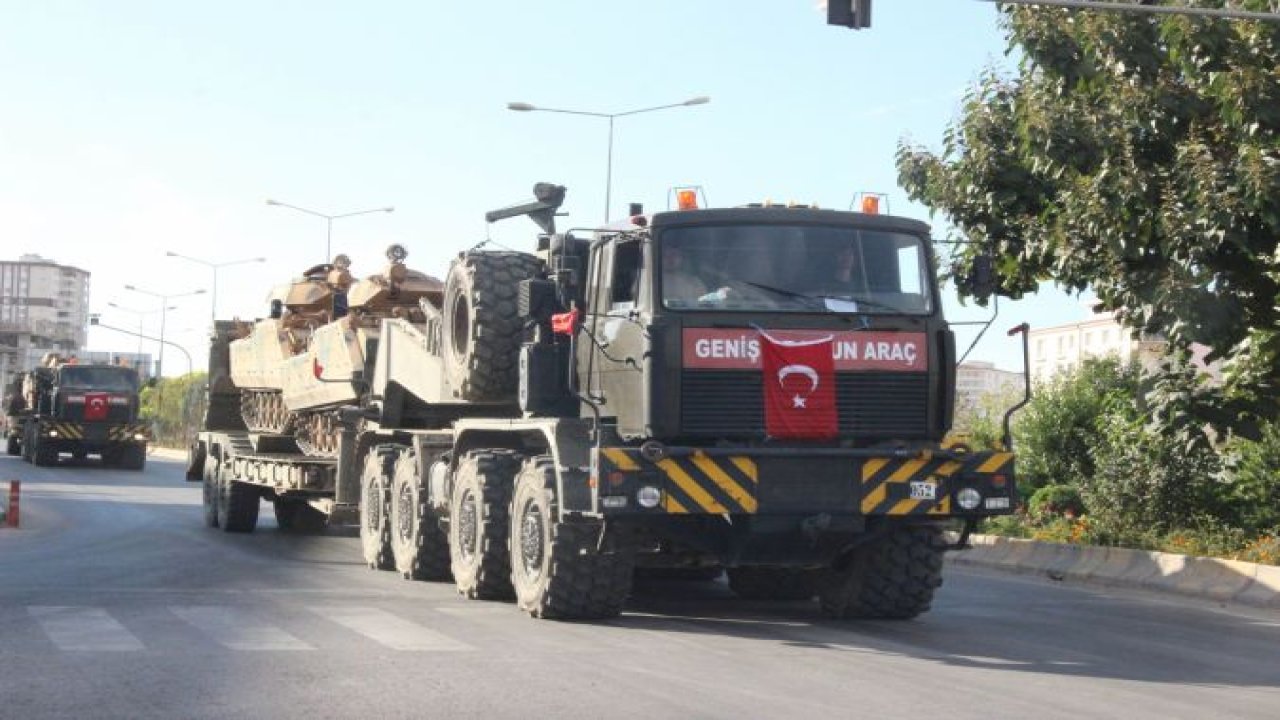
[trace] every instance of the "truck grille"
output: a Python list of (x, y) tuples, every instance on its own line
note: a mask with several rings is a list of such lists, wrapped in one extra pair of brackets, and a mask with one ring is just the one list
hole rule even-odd
[[(928, 432), (928, 377), (927, 373), (847, 372), (837, 374), (837, 405), (840, 435), (847, 437), (873, 439), (926, 436)], [(687, 370), (682, 373), (681, 426), (682, 434), (706, 436), (764, 438), (764, 404), (762, 376), (758, 371)]]

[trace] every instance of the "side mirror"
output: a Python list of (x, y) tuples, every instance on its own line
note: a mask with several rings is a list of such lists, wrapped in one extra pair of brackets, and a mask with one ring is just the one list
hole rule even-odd
[(997, 280), (994, 261), (990, 255), (984, 253), (974, 257), (968, 279), (968, 284), (974, 296), (980, 298), (988, 298), (997, 291)]

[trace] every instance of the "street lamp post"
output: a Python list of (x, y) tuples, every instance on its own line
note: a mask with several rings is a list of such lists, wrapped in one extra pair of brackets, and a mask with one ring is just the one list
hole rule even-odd
[(165, 342), (165, 333), (167, 314), (170, 299), (204, 294), (207, 290), (201, 289), (185, 293), (167, 294), (154, 292), (131, 285), (124, 285), (125, 289), (161, 299), (161, 323), (159, 337), (160, 346), (156, 369), (157, 380), (163, 378), (163, 366)]
[(701, 105), (709, 102), (710, 98), (706, 96), (700, 96), (681, 102), (637, 109), (616, 113), (610, 113), (541, 107), (522, 102), (510, 102), (506, 105), (509, 110), (521, 112), (548, 112), (596, 117), (608, 119), (608, 140), (606, 178), (606, 191), (604, 221), (608, 223), (611, 197), (612, 159), (614, 129), (614, 122), (616, 118), (671, 108)]
[(187, 260), (210, 268), (212, 272), (211, 325), (216, 322), (217, 308), (218, 270), (223, 267), (256, 262), (265, 262), (265, 257), (257, 257), (216, 263), (171, 251), (166, 251), (166, 256)]
[[(133, 314), (138, 317), (138, 345), (137, 354), (140, 358), (142, 354), (144, 325), (144, 316), (161, 311), (159, 310), (139, 310), (123, 306), (118, 304), (113, 301), (109, 301), (107, 305), (118, 310)], [(168, 310), (176, 309), (175, 305), (163, 309)]]
[(331, 262), (331, 250), (332, 224), (334, 220), (361, 215), (379, 212), (392, 213), (395, 208), (391, 206), (370, 209), (338, 214), (328, 214), (277, 201), (273, 199), (266, 199), (266, 205), (288, 208), (293, 210), (325, 219), (327, 223), (325, 262)]

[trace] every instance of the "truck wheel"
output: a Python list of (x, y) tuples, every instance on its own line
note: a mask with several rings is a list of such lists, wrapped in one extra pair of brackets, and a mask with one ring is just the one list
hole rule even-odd
[(741, 598), (749, 600), (792, 601), (809, 600), (817, 594), (820, 571), (806, 568), (758, 566), (743, 566), (728, 569), (728, 583), (731, 590)]
[(510, 560), (508, 545), (508, 519), (512, 485), (519, 468), (519, 454), (508, 450), (473, 450), (464, 455), (459, 464), (451, 493), (449, 532), (449, 544), (452, 572), (458, 592), (471, 599), (506, 599), (512, 596)]
[(515, 400), (518, 387), (518, 365), (522, 326), (517, 310), (518, 290), (520, 281), (538, 276), (542, 265), (535, 256), (516, 252), (466, 252), (453, 262), (446, 279), (444, 297), (443, 352), (446, 375), (451, 386), (467, 401), (488, 401)]
[(220, 527), (224, 532), (245, 533), (253, 532), (257, 523), (261, 498), (261, 490), (256, 486), (242, 482), (231, 477), (229, 464), (220, 462), (218, 474), (218, 512)]
[(328, 518), (324, 513), (313, 507), (304, 500), (293, 498), (281, 498), (275, 500), (273, 504), (274, 513), (278, 528), (283, 532), (302, 534), (314, 534), (322, 532), (327, 528)]
[(217, 528), (220, 524), (219, 520), (218, 499), (219, 490), (218, 469), (218, 462), (216, 458), (207, 457), (204, 463), (201, 476), (202, 484), (202, 500), (204, 520), (207, 527)]
[(146, 462), (146, 450), (145, 446), (139, 445), (131, 445), (121, 449), (121, 466), (126, 469), (140, 471), (144, 470)]
[(424, 469), (419, 467), (417, 455), (413, 450), (399, 452), (394, 466), (390, 508), (391, 539), (395, 568), (407, 580), (447, 580), (451, 578), (448, 537), (441, 528), (440, 519), (428, 502), (428, 478)]
[(394, 460), (394, 450), (389, 446), (378, 446), (370, 450), (366, 457), (361, 477), (360, 534), (362, 553), (365, 561), (371, 569), (389, 570), (394, 568), (390, 539), (389, 502), (391, 476)]
[(841, 619), (864, 618), (909, 619), (929, 610), (935, 589), (942, 584), (941, 572), (946, 545), (942, 538), (940, 528), (933, 526), (897, 527), (881, 538), (856, 548), (848, 558), (845, 567), (831, 570), (820, 590), (819, 597), (823, 613), (831, 617)]
[(55, 447), (41, 443), (37, 443), (34, 449), (33, 458), (33, 462), (36, 466), (47, 467), (56, 465), (58, 458), (58, 453)]
[(629, 550), (602, 554), (596, 550), (600, 529), (599, 525), (565, 523), (556, 520), (555, 477), (553, 460), (546, 455), (526, 460), (517, 479), (512, 506), (510, 531), (511, 545), (511, 575), (519, 607), (534, 617), (568, 619), (609, 618), (619, 614), (632, 586), (635, 558)]
[(9, 456), (16, 456), (20, 454), (20, 442), (16, 436), (8, 436), (6, 446), (6, 451)]

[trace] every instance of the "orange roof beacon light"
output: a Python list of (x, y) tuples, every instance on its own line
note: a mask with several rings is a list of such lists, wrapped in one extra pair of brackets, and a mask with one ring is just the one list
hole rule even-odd
[(677, 205), (679, 210), (691, 210), (698, 209), (697, 195), (696, 190), (690, 189), (679, 189), (676, 191)]
[(696, 210), (706, 206), (706, 196), (701, 186), (675, 186), (668, 191), (667, 202), (668, 209), (672, 208), (672, 200), (674, 195), (676, 209), (681, 211), (690, 210)]
[[(888, 211), (888, 195), (884, 193), (866, 192), (861, 192), (856, 196), (856, 200), (859, 211), (864, 214), (877, 215), (881, 213), (881, 207), (883, 203), (884, 210)], [(852, 201), (849, 208), (853, 209), (854, 204)]]

